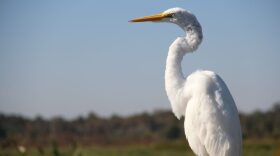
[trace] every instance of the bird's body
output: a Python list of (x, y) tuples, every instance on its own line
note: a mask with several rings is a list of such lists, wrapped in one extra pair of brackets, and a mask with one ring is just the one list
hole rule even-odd
[(160, 14), (145, 17), (132, 20), (134, 22), (151, 21), (175, 23), (185, 31), (187, 35), (184, 37), (179, 37), (173, 42), (169, 48), (166, 64), (165, 77), (165, 87), (174, 115), (179, 119), (183, 116), (185, 116), (184, 128), (185, 128), (185, 134), (191, 148), (197, 156), (240, 156), (242, 152), (242, 141), (240, 123), (237, 109), (234, 101), (224, 81), (215, 73), (211, 71), (197, 71), (193, 73), (186, 78), (183, 75), (181, 67), (181, 62), (185, 54), (195, 51), (201, 42), (203, 37), (201, 27), (195, 16), (186, 10), (178, 8), (172, 8)]
[(192, 74), (187, 78), (185, 86), (189, 86), (184, 89), (184, 96), (188, 97), (181, 100), (186, 102), (186, 108), (184, 113), (185, 117), (184, 127), (185, 129), (185, 134), (188, 140), (189, 144), (192, 149), (197, 155), (206, 156), (208, 155), (213, 156), (237, 156), (241, 155), (241, 133), (239, 124), (239, 120), (236, 107), (234, 102), (227, 87), (223, 81), (218, 75), (211, 71), (197, 71)]

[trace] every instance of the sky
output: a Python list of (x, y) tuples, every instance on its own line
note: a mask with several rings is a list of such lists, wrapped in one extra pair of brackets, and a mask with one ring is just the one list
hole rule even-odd
[(194, 13), (203, 27), (204, 39), (199, 49), (194, 53), (185, 56), (182, 65), (184, 73), (187, 75), (198, 69), (213, 70), (224, 79), (234, 98), (239, 111), (246, 112), (251, 112), (257, 109), (267, 110), (276, 102), (280, 101), (280, 17), (280, 0), (239, 0), (231, 1), (217, 0), (209, 1), (187, 0), (175, 0), (155, 1), (145, 0), (137, 1), (121, 0), (117, 1), (107, 0), (98, 1), (82, 0), (78, 1), (60, 0), (40, 1), (34, 0), (22, 1), (0, 1), (0, 112), (8, 114), (19, 114), (30, 117), (42, 116), (48, 118), (55, 116), (62, 116), (68, 118), (72, 118), (94, 112), (101, 116), (110, 116), (114, 114), (125, 116), (146, 111), (151, 112), (160, 109), (171, 109), (164, 88), (164, 74), (165, 64), (168, 48), (175, 38), (185, 33), (176, 26), (171, 24), (143, 23), (132, 24), (128, 22), (132, 18), (160, 12), (173, 7), (182, 7)]

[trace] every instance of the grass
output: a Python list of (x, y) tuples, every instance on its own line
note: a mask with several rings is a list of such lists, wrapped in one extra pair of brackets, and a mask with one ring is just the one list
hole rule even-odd
[[(185, 144), (185, 142), (170, 142), (168, 143), (157, 144), (141, 145), (115, 146), (91, 146), (87, 147), (83, 146), (79, 146), (75, 149), (66, 147), (54, 149), (53, 147), (47, 147), (41, 151), (35, 148), (27, 149), (26, 153), (21, 153), (15, 149), (0, 149), (0, 156), (168, 156), (172, 155), (177, 156), (195, 156), (192, 152)], [(274, 143), (268, 143), (248, 142), (243, 145), (243, 156), (280, 156), (280, 146)]]

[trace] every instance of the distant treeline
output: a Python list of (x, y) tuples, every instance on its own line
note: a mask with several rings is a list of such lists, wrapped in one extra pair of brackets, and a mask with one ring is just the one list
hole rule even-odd
[[(157, 111), (153, 113), (144, 113), (127, 117), (120, 117), (115, 115), (109, 118), (102, 118), (91, 112), (87, 117), (81, 117), (71, 120), (66, 120), (59, 117), (48, 120), (38, 117), (34, 119), (30, 119), (20, 116), (0, 114), (0, 144), (2, 147), (19, 145), (20, 144), (39, 146), (50, 144), (69, 145), (84, 144), (82, 145), (101, 144), (105, 145), (116, 144), (146, 143), (175, 140), (178, 139), (185, 140), (183, 125), (184, 118), (178, 121), (170, 111)], [(261, 138), (280, 139), (280, 103), (276, 103), (270, 110), (264, 112), (258, 111), (248, 114), (241, 113), (240, 116), (242, 128), (243, 136), (244, 139), (259, 139)]]

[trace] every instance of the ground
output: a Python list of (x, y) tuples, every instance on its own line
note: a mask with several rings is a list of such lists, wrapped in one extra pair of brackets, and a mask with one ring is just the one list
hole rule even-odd
[[(43, 155), (52, 156), (50, 155), (57, 156), (168, 156), (172, 155), (181, 156), (194, 156), (191, 150), (187, 146), (186, 148), (185, 142), (178, 142), (174, 142), (162, 143), (142, 145), (110, 146), (77, 146), (75, 149), (68, 147), (59, 148), (47, 147), (43, 149), (31, 148), (26, 150), (26, 153), (21, 153), (16, 149), (11, 148), (1, 149), (0, 152), (0, 156), (38, 156)], [(259, 142), (251, 141), (249, 142), (245, 142), (243, 146), (243, 156), (280, 156), (280, 145), (276, 143), (268, 142)]]

